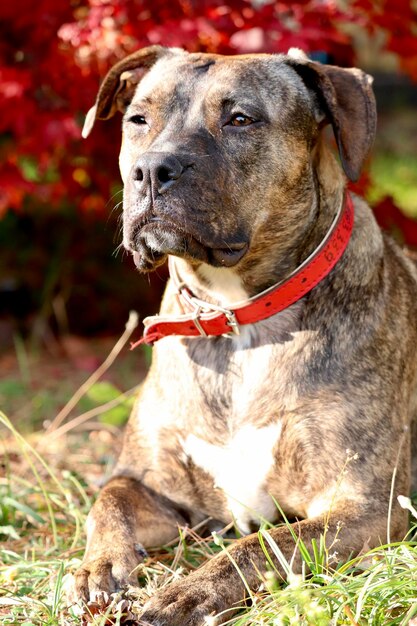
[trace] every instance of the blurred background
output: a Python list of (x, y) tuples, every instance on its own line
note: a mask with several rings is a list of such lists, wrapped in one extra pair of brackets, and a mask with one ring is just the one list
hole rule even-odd
[[(98, 124), (86, 142), (79, 137), (85, 114), (93, 103), (101, 79), (113, 63), (140, 47), (156, 43), (196, 50), (224, 53), (259, 52), (286, 52), (289, 47), (298, 46), (316, 60), (344, 66), (356, 65), (374, 75), (379, 114), (378, 139), (366, 170), (355, 188), (369, 199), (382, 226), (392, 232), (401, 243), (417, 249), (417, 125), (417, 0), (303, 0), (297, 2), (253, 0), (23, 0), (0, 3), (0, 407), (23, 428), (49, 422), (81, 381), (99, 365), (123, 330), (130, 309), (137, 310), (142, 317), (157, 310), (166, 275), (164, 268), (150, 278), (138, 275), (131, 260), (116, 250), (120, 242), (121, 186), (116, 163), (120, 139), (120, 118)], [(105, 374), (105, 381), (85, 405), (109, 401), (121, 390), (134, 386), (146, 368), (146, 353), (124, 349), (115, 368)], [(124, 420), (112, 414), (108, 420)]]

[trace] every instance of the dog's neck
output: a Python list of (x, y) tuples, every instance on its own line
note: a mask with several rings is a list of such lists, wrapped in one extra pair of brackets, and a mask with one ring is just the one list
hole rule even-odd
[(183, 259), (176, 258), (174, 261), (178, 274), (181, 279), (188, 287), (193, 294), (206, 301), (217, 305), (224, 306), (244, 300), (248, 297), (248, 292), (245, 287), (241, 277), (233, 268), (217, 268), (201, 262), (196, 268)]

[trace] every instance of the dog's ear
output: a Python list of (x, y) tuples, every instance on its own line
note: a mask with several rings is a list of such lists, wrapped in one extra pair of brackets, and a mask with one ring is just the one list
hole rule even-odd
[(296, 55), (287, 59), (288, 64), (296, 70), (308, 88), (316, 94), (319, 108), (323, 117), (322, 123), (331, 123), (338, 147), (343, 169), (350, 180), (355, 181), (359, 178), (362, 166), (370, 150), (375, 136), (376, 126), (376, 105), (372, 87), (372, 77), (368, 75), (359, 69), (353, 68), (347, 69), (313, 62), (300, 55)]
[(88, 111), (82, 132), (82, 135), (85, 139), (90, 133), (96, 120), (98, 119), (103, 120), (110, 118), (118, 111), (124, 112), (131, 100), (138, 84), (147, 71), (153, 66), (156, 61), (166, 55), (177, 52), (177, 50), (156, 45), (141, 49), (128, 56), (112, 67), (105, 77), (98, 92), (95, 105)]

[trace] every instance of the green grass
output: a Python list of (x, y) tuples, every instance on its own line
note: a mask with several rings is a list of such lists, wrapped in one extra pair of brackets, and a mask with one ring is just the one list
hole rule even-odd
[[(69, 457), (62, 461), (62, 446), (55, 444), (55, 451), (35, 435), (24, 439), (2, 415), (4, 429), (2, 458), (3, 474), (0, 480), (0, 531), (2, 541), (0, 567), (0, 624), (42, 625), (115, 624), (134, 623), (145, 601), (160, 587), (196, 568), (231, 540), (225, 540), (220, 536), (203, 540), (195, 533), (184, 529), (178, 543), (152, 553), (138, 571), (141, 587), (129, 589), (123, 601), (121, 596), (116, 596), (106, 615), (93, 606), (81, 615), (75, 609), (66, 607), (65, 590), (70, 575), (81, 562), (84, 546), (83, 523), (99, 487), (88, 485), (80, 477), (80, 455), (91, 456), (90, 443), (83, 433), (68, 435), (63, 445)], [(304, 558), (303, 575), (292, 575), (290, 563), (286, 563), (265, 527), (259, 534), (259, 539), (265, 550), (265, 571), (260, 573), (260, 590), (252, 595), (250, 604), (227, 622), (233, 626), (263, 625), (267, 626), (390, 625), (406, 626), (417, 613), (417, 545), (410, 540), (376, 549), (334, 569), (329, 564), (329, 554), (323, 542), (318, 543), (311, 555), (299, 541), (297, 546)], [(96, 457), (92, 459), (97, 476), (106, 470), (106, 445), (112, 448), (114, 441), (104, 440), (101, 451), (95, 447)], [(274, 554), (288, 573), (286, 582), (281, 584), (270, 554)], [(75, 461), (70, 461), (72, 452), (79, 454)]]
[(371, 162), (370, 169), (372, 185), (368, 195), (369, 200), (373, 205), (386, 196), (392, 196), (396, 204), (406, 215), (417, 218), (417, 155), (395, 155), (389, 152), (382, 152), (375, 155)]

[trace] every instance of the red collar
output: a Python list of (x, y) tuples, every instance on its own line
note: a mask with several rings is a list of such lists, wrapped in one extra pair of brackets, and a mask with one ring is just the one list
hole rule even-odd
[(185, 284), (180, 282), (174, 263), (170, 262), (170, 274), (183, 304), (191, 313), (175, 316), (154, 315), (144, 320), (145, 331), (142, 338), (131, 346), (132, 349), (143, 343), (151, 344), (167, 336), (175, 335), (193, 337), (205, 337), (238, 334), (240, 326), (261, 321), (289, 307), (309, 292), (326, 277), (341, 257), (348, 244), (353, 229), (354, 213), (353, 201), (347, 191), (343, 202), (322, 242), (306, 260), (285, 279), (259, 294), (244, 301), (232, 304), (226, 308), (208, 303), (195, 297)]

